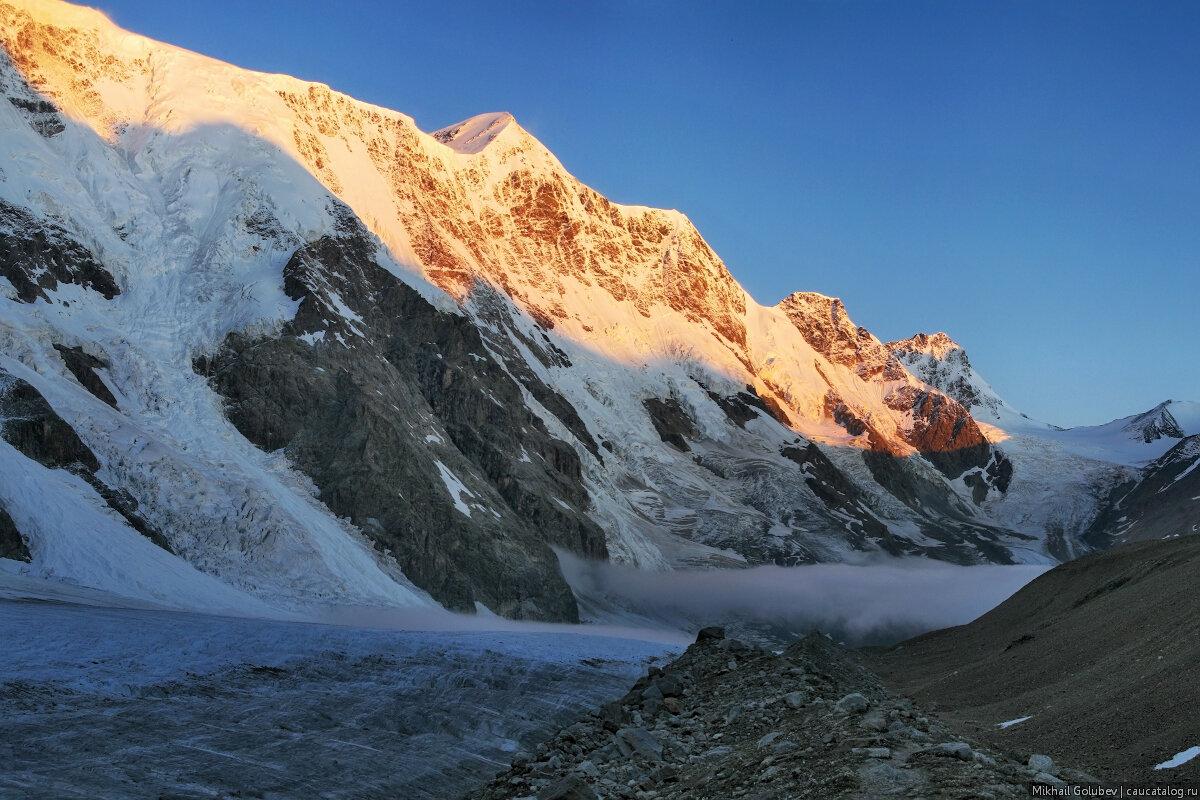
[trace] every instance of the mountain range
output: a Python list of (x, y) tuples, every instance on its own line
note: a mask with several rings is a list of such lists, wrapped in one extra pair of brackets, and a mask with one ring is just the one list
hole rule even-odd
[(120, 30), (99, 12), (50, 0), (0, 0), (0, 341), (0, 573), (63, 581), (170, 608), (275, 613), (315, 603), (485, 611), (516, 618), (577, 621), (581, 610), (556, 553), (662, 570), (842, 562), (880, 554), (971, 564), (1054, 563), (1123, 542), (1191, 533), (1200, 489), (1200, 403), (1172, 401), (1099, 427), (1064, 429), (1030, 419), (1009, 405), (972, 368), (964, 350), (943, 332), (885, 343), (852, 321), (839, 299), (801, 291), (768, 308), (749, 296), (683, 213), (615, 204), (581, 183), (508, 113), (488, 113), (426, 134), (409, 117), (291, 77), (251, 72)]

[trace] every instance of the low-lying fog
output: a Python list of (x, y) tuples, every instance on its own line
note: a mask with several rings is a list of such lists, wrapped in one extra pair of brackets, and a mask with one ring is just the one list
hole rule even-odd
[(816, 629), (850, 645), (888, 644), (935, 629), (964, 624), (984, 614), (1048, 569), (1046, 565), (960, 566), (920, 559), (877, 559), (856, 564), (821, 564), (792, 567), (764, 566), (746, 569), (653, 573), (608, 563), (588, 562), (560, 552), (560, 561), (587, 617), (596, 620), (690, 630), (715, 623), (755, 630), (768, 638), (784, 640)]

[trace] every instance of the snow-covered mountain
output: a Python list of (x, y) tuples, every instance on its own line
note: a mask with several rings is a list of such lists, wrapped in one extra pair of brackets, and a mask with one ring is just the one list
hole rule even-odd
[(943, 334), (885, 344), (851, 321), (839, 300), (805, 292), (766, 308), (750, 298), (682, 213), (613, 204), (578, 181), (508, 114), (484, 114), (427, 135), (407, 117), (289, 77), (250, 72), (121, 31), (98, 12), (48, 0), (0, 0), (0, 148), (0, 431), (0, 553), (8, 567), (170, 605), (286, 608), (310, 602), (486, 608), (509, 616), (573, 620), (579, 612), (553, 550), (656, 569), (848, 560), (876, 550), (967, 563), (1051, 562), (1088, 549), (1084, 537), (1122, 485), (1198, 423), (1195, 405), (1175, 404), (1100, 428), (1065, 431), (1023, 418), (973, 372), (962, 350)]

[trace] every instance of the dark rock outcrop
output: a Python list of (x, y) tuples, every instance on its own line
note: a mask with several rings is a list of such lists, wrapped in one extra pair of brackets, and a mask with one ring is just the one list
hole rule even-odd
[(31, 555), (26, 541), (10, 516), (4, 508), (0, 505), (0, 558), (4, 558), (27, 562), (31, 561)]
[(603, 460), (596, 442), (576, 410), (561, 394), (539, 378), (524, 357), (518, 345), (533, 356), (544, 368), (570, 368), (572, 364), (563, 351), (552, 343), (541, 328), (536, 329), (541, 339), (524, 334), (514, 318), (515, 311), (510, 302), (487, 284), (476, 282), (470, 292), (470, 300), (484, 325), (479, 328), (479, 333), (493, 354), (502, 360), (507, 371), (520, 382), (539, 404), (555, 416), (588, 451), (599, 460)]
[(1011, 530), (998, 528), (978, 521), (969, 507), (928, 467), (922, 467), (919, 461), (882, 452), (866, 451), (864, 458), (873, 478), (891, 494), (914, 509), (923, 512), (918, 521), (923, 535), (942, 543), (938, 557), (953, 563), (970, 564), (984, 562), (1010, 564), (1015, 562), (1006, 542), (1016, 541), (1022, 543), (1034, 541), (1034, 537)]
[(66, 124), (58, 108), (24, 81), (5, 81), (6, 73), (13, 74), (16, 70), (6, 48), (0, 47), (0, 97), (5, 97), (11, 105), (39, 135), (47, 139), (55, 137), (66, 129)]
[(648, 398), (643, 400), (643, 405), (656, 431), (662, 440), (683, 452), (687, 452), (691, 449), (687, 442), (687, 438), (695, 438), (700, 436), (693, 422), (675, 398), (662, 399), (658, 398)]
[(788, 422), (786, 416), (780, 417), (778, 409), (772, 408), (757, 392), (752, 385), (747, 385), (745, 391), (737, 392), (731, 395), (722, 395), (713, 391), (701, 383), (709, 398), (721, 408), (732, 423), (743, 429), (747, 423), (761, 416), (773, 417), (786, 426)]
[(603, 532), (583, 513), (591, 500), (582, 484), (580, 458), (571, 446), (552, 437), (523, 402), (520, 387), (493, 357), (469, 318), (439, 310), (374, 261), (374, 243), (348, 214), (342, 235), (319, 240), (298, 250), (284, 268), (285, 290), (301, 303), (295, 318), (278, 337), (254, 340), (230, 334), (220, 352), (195, 364), (227, 402), (228, 417), (247, 438), (267, 451), (284, 448), (293, 464), (314, 480), (327, 507), (360, 527), (379, 549), (391, 554), (411, 580), (449, 608), (472, 612), (477, 601), (508, 617), (577, 620), (576, 604), (550, 547), (557, 546), (592, 559), (606, 556)]
[(799, 444), (782, 446), (780, 454), (797, 464), (804, 474), (806, 484), (813, 492), (831, 511), (839, 512), (855, 518), (852, 528), (857, 527), (853, 532), (875, 540), (888, 550), (891, 536), (887, 526), (876, 517), (862, 500), (858, 489), (829, 459), (816, 444), (809, 442), (803, 446)]
[(96, 373), (96, 370), (108, 366), (104, 361), (83, 351), (82, 347), (78, 346), (70, 348), (60, 344), (55, 344), (54, 348), (59, 353), (68, 369), (86, 390), (113, 408), (117, 408), (116, 399), (108, 388)]
[(83, 443), (73, 428), (58, 415), (37, 389), (27, 382), (0, 372), (0, 436), (24, 455), (49, 468), (65, 468), (78, 473), (94, 473), (100, 466), (93, 452)]
[(975, 421), (963, 405), (941, 392), (905, 386), (889, 394), (885, 399), (888, 406), (897, 410), (912, 410), (913, 424), (905, 439), (946, 476), (954, 479), (972, 467), (985, 467), (990, 459), (990, 446)]
[(0, 276), (9, 279), (21, 301), (31, 303), (40, 298), (49, 302), (48, 292), (53, 292), (60, 283), (79, 285), (97, 292), (108, 300), (121, 292), (113, 276), (98, 263), (88, 249), (79, 243), (63, 228), (36, 218), (24, 210), (0, 200)]
[(26, 116), (31, 126), (42, 136), (46, 138), (52, 138), (65, 130), (65, 123), (53, 104), (45, 100), (34, 100), (10, 96), (8, 98), (11, 104)]
[(101, 466), (95, 455), (80, 438), (76, 432), (52, 407), (36, 388), (27, 382), (0, 371), (0, 436), (25, 456), (51, 469), (61, 468), (76, 474), (92, 486), (104, 501), (136, 530), (162, 548), (172, 551), (168, 538), (137, 513), (138, 503), (127, 491), (107, 485), (96, 475)]
[(1092, 523), (1082, 537), (1085, 543), (1100, 550), (1119, 543), (1193, 535), (1200, 530), (1200, 515), (1195, 498), (1200, 495), (1200, 435), (1193, 435), (1182, 439), (1162, 456), (1143, 468), (1138, 478), (1114, 487), (1103, 506), (1104, 510)]
[(1012, 479), (1014, 470), (1012, 463), (999, 449), (991, 447), (991, 456), (985, 468), (971, 470), (962, 475), (962, 480), (972, 491), (972, 500), (977, 505), (982, 504), (987, 497), (989, 492), (994, 489), (1001, 494), (1006, 493)]
[(994, 411), (998, 406), (998, 398), (992, 395), (983, 394), (971, 381), (972, 369), (965, 350), (944, 333), (940, 332), (932, 335), (919, 333), (906, 340), (888, 342), (885, 347), (917, 378), (947, 394), (969, 410), (979, 406)]
[(1134, 418), (1123, 430), (1142, 439), (1146, 444), (1163, 438), (1182, 439), (1187, 435), (1169, 409), (1173, 401), (1166, 401), (1153, 409)]

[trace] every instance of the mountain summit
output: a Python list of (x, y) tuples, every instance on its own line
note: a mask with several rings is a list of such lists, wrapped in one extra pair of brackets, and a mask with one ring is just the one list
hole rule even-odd
[(434, 604), (539, 619), (577, 619), (581, 588), (567, 585), (555, 551), (659, 570), (848, 560), (873, 551), (970, 563), (1052, 562), (1086, 550), (1109, 493), (1134, 480), (1177, 439), (1163, 412), (1152, 436), (1113, 438), (1107, 429), (1062, 431), (1014, 412), (972, 371), (963, 350), (942, 334), (886, 344), (852, 322), (839, 300), (805, 292), (766, 308), (747, 295), (688, 219), (678, 212), (614, 204), (578, 181), (507, 113), (484, 114), (427, 135), (408, 117), (290, 77), (251, 72), (121, 31), (99, 13), (56, 2), (0, 0), (0, 144), (0, 305), (0, 552), (12, 569), (174, 607), (283, 610), (315, 602), (389, 606)]

